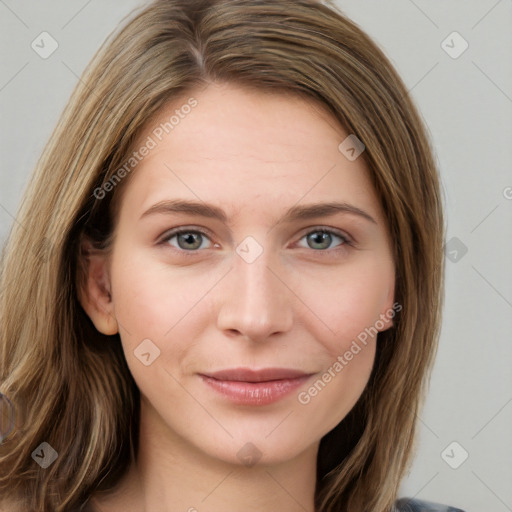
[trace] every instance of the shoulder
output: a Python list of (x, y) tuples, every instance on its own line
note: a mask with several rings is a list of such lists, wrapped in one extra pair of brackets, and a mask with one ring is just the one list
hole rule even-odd
[(395, 502), (395, 512), (464, 512), (463, 510), (458, 508), (433, 502), (420, 500), (411, 498), (401, 498)]

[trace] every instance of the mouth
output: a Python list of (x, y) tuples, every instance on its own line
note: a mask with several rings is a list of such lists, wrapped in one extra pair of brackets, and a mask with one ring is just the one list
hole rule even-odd
[(294, 369), (278, 368), (269, 368), (258, 370), (243, 368), (237, 368), (218, 371), (206, 374), (199, 374), (207, 385), (223, 397), (239, 405), (267, 405), (278, 401), (299, 387), (314, 374)]

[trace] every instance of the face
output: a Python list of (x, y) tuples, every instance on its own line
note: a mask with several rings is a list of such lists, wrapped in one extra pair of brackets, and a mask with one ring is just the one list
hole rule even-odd
[(154, 146), (141, 159), (126, 185), (119, 208), (115, 239), (111, 254), (91, 270), (89, 289), (93, 298), (98, 281), (111, 294), (96, 292), (96, 306), (83, 302), (98, 329), (108, 333), (119, 331), (127, 362), (141, 393), (142, 424), (160, 442), (173, 442), (223, 461), (240, 464), (249, 459), (269, 464), (289, 460), (309, 449), (316, 449), (321, 438), (344, 418), (363, 392), (372, 368), (377, 337), (374, 333), (391, 327), (395, 274), (390, 240), (384, 218), (362, 157), (350, 160), (337, 148), (347, 136), (333, 117), (311, 102), (281, 94), (249, 91), (233, 85), (211, 85), (167, 106), (147, 126), (134, 148)]

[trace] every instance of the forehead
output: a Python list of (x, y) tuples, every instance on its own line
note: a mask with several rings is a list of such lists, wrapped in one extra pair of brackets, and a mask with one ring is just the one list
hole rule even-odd
[(254, 91), (228, 84), (211, 84), (204, 89), (193, 91), (174, 100), (159, 111), (144, 127), (134, 146), (135, 152), (145, 146), (150, 148), (137, 164), (126, 193), (131, 206), (142, 209), (167, 198), (181, 197), (218, 203), (226, 207), (232, 207), (233, 212), (287, 208), (300, 201), (328, 201), (351, 200), (375, 211), (379, 208), (364, 159), (349, 160), (339, 151), (339, 146), (349, 135), (331, 114), (319, 104), (294, 95)]

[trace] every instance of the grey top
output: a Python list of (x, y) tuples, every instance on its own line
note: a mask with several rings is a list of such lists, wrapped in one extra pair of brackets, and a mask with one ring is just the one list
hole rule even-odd
[(402, 498), (395, 502), (396, 512), (465, 512), (461, 509), (428, 501), (419, 500), (410, 498)]

